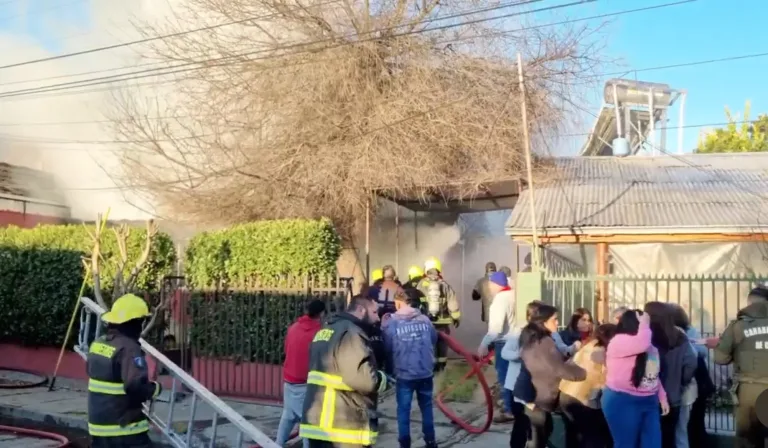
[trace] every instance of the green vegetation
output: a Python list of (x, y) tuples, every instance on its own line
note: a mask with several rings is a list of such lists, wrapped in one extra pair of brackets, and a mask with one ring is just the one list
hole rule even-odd
[(329, 220), (288, 220), (261, 221), (235, 226), (227, 229), (199, 234), (192, 239), (186, 253), (185, 268), (189, 284), (199, 289), (218, 289), (224, 287), (235, 290), (246, 290), (264, 287), (302, 287), (307, 276), (319, 277), (336, 275), (336, 263), (341, 251), (341, 240)]
[[(3, 317), (3, 323), (0, 327), (0, 340), (39, 346), (56, 346), (62, 343), (85, 271), (81, 258), (90, 252), (92, 243), (89, 234), (82, 225), (47, 225), (29, 229), (13, 227), (0, 230), (0, 313)], [(137, 285), (140, 291), (153, 291), (157, 289), (163, 276), (170, 273), (175, 259), (173, 244), (167, 235), (157, 234), (148, 261), (138, 279)], [(102, 281), (105, 294), (111, 289), (119, 255), (116, 236), (111, 232), (105, 232), (102, 242)], [(129, 267), (133, 266), (132, 261), (138, 258), (145, 235), (143, 230), (135, 229), (127, 240)], [(87, 287), (85, 295), (91, 295), (91, 289)], [(92, 280), (88, 277), (87, 286), (92, 285)]]
[(450, 387), (451, 388), (444, 396), (444, 401), (452, 401), (469, 402), (473, 400), (474, 394), (479, 384), (473, 377), (466, 381), (463, 381), (464, 376), (472, 369), (466, 362), (449, 362), (444, 371), (436, 376), (436, 382), (435, 387), (436, 395)]
[(746, 152), (759, 152), (768, 151), (768, 114), (760, 114), (755, 121), (750, 121), (750, 103), (746, 102), (744, 116), (742, 120), (734, 116), (727, 107), (725, 110), (728, 123), (725, 127), (703, 133), (696, 149), (696, 153), (723, 153)]
[(191, 329), (191, 340), (197, 354), (201, 356), (230, 359), (242, 362), (256, 362), (268, 364), (282, 364), (284, 357), (284, 341), (286, 328), (303, 314), (306, 305), (311, 299), (320, 298), (327, 300), (327, 307), (331, 312), (335, 311), (334, 296), (314, 296), (310, 294), (281, 294), (265, 292), (251, 293), (210, 293), (196, 292), (191, 301), (192, 320), (194, 324)]

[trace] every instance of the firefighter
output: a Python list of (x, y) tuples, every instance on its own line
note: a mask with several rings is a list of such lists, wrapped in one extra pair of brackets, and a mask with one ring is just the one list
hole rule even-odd
[[(438, 332), (450, 334), (450, 324), (458, 328), (461, 316), (459, 303), (455, 293), (448, 283), (443, 280), (441, 273), (441, 263), (437, 258), (433, 257), (426, 260), (424, 268), (425, 276), (416, 287), (423, 295), (422, 300), (426, 306), (428, 316)], [(447, 343), (442, 339), (438, 339), (435, 350), (436, 360), (435, 371), (443, 371), (447, 362)]]
[(403, 288), (407, 290), (411, 288), (415, 288), (418, 284), (424, 277), (424, 272), (422, 268), (418, 265), (414, 265), (409, 268), (408, 275), (408, 280), (405, 284)]
[(408, 275), (408, 281), (404, 284), (403, 289), (404, 289), (409, 301), (409, 305), (419, 310), (426, 315), (427, 311), (426, 304), (423, 300), (423, 294), (417, 287), (419, 283), (424, 277), (424, 271), (420, 266), (414, 265), (409, 268)]
[(758, 396), (768, 389), (768, 288), (759, 285), (750, 291), (747, 300), (748, 305), (737, 313), (737, 319), (731, 322), (720, 337), (706, 340), (706, 345), (714, 349), (714, 363), (721, 365), (733, 364), (733, 385), (730, 391), (736, 405), (735, 413), (736, 433), (735, 447), (742, 448), (763, 447), (766, 430), (756, 417), (755, 407)]
[(142, 410), (142, 404), (158, 396), (162, 389), (158, 383), (149, 381), (146, 360), (139, 344), (139, 340), (144, 322), (150, 315), (146, 302), (136, 295), (126, 294), (116, 300), (111, 310), (102, 316), (102, 321), (108, 324), (106, 334), (98, 338), (91, 344), (87, 358), (87, 373), (89, 377), (88, 392), (88, 425), (93, 447), (126, 448), (144, 448), (152, 446), (149, 436), (149, 422)]
[(383, 269), (377, 268), (378, 269), (374, 269), (371, 273), (370, 282), (370, 287), (377, 286), (382, 282), (384, 277), (383, 273)]
[(370, 297), (359, 295), (352, 298), (346, 311), (331, 317), (328, 322), (315, 336), (310, 346), (309, 371), (300, 432), (300, 436), (308, 440), (310, 448), (324, 448), (374, 445), (378, 434), (378, 422), (376, 418), (377, 395), (386, 390), (392, 380), (377, 366), (366, 331), (368, 327), (379, 322), (376, 303)]

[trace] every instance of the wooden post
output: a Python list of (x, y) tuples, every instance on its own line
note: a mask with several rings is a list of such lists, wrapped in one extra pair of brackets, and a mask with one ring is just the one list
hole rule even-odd
[(399, 256), (399, 250), (400, 236), (399, 227), (400, 209), (399, 205), (395, 204), (396, 209), (395, 212), (395, 237), (396, 241), (395, 250), (395, 268), (397, 273), (400, 273)]
[[(609, 298), (608, 283), (605, 279), (601, 278), (598, 283), (598, 298), (597, 319), (601, 322), (606, 322), (610, 319)], [(608, 244), (603, 242), (597, 244), (597, 272), (598, 276), (605, 276), (609, 274), (608, 265)]]
[(365, 267), (366, 271), (365, 274), (366, 282), (369, 283), (371, 274), (370, 269), (370, 198), (366, 201), (365, 223)]
[(520, 102), (524, 142), (524, 150), (526, 163), (527, 179), (529, 194), (529, 212), (531, 216), (532, 238), (533, 242), (532, 263), (531, 267), (533, 272), (538, 272), (540, 267), (537, 248), (538, 246), (538, 238), (536, 224), (536, 212), (535, 208), (531, 150), (530, 145), (530, 139), (528, 126), (526, 96), (521, 53), (517, 53), (517, 60), (520, 95)]

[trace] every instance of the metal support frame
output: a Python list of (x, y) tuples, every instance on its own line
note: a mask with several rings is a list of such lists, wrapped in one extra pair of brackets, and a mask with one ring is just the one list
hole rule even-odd
[(687, 96), (687, 92), (683, 90), (679, 93), (680, 99), (679, 111), (678, 128), (678, 143), (677, 154), (683, 154), (684, 148), (684, 122), (685, 104)]

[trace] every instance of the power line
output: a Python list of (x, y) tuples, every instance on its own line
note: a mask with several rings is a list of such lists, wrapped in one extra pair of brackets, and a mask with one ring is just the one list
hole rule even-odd
[[(5, 69), (52, 61), (62, 59), (116, 49), (150, 42), (178, 37), (199, 32), (212, 30), (227, 26), (246, 23), (258, 20), (263, 20), (279, 16), (285, 13), (273, 13), (268, 15), (252, 17), (240, 20), (227, 22), (174, 33), (131, 41), (122, 43), (99, 47), (58, 55), (10, 64), (0, 66), (0, 69)], [(338, 3), (340, 0), (331, 0), (331, 1), (312, 6), (314, 7), (325, 6), (334, 3)], [(307, 7), (295, 7), (294, 9), (307, 9)]]
[[(325, 40), (293, 44), (273, 49), (255, 51), (241, 54), (166, 66), (162, 68), (150, 69), (102, 77), (6, 92), (0, 93), (0, 98), (59, 91), (77, 88), (145, 78), (152, 76), (162, 76), (176, 74), (200, 69), (220, 67), (238, 63), (238, 61), (216, 64), (200, 67), (188, 67), (192, 65), (197, 65), (278, 50), (283, 50), (304, 47), (318, 43), (331, 42), (337, 39), (327, 39)], [(507, 14), (462, 22), (431, 28), (410, 31), (405, 33), (395, 34), (389, 37), (398, 37), (436, 31), (517, 16), (581, 5), (585, 3), (593, 2), (598, 0), (582, 0), (571, 3), (551, 6), (528, 11)], [(249, 59), (244, 62), (249, 62), (295, 55), (310, 51), (318, 51), (314, 49), (307, 50), (278, 55), (272, 55)], [(321, 49), (326, 50), (380, 39), (380, 36), (372, 38), (345, 42)], [(450, 16), (431, 19), (422, 23), (450, 18), (487, 11), (489, 7), (485, 9), (456, 14)], [(657, 5), (656, 8), (671, 6), (692, 2), (698, 0), (688, 0), (661, 5)], [(613, 15), (643, 11), (643, 9), (613, 13)], [(529, 0), (525, 2), (519, 2), (514, 5), (520, 5), (542, 0)], [(408, 24), (390, 27), (391, 30)], [(508, 32), (523, 31), (524, 28)], [(570, 21), (556, 23), (561, 24), (570, 22)], [(577, 19), (573, 21), (579, 21), (587, 19)], [(373, 32), (380, 32), (385, 30), (377, 30)]]

